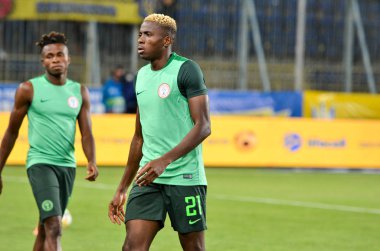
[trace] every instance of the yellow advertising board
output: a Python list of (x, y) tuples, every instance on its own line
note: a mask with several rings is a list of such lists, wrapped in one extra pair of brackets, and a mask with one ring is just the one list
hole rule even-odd
[(105, 1), (99, 0), (78, 0), (74, 1), (70, 0), (13, 0), (9, 9), (9, 14), (4, 15), (6, 19), (15, 20), (60, 20), (83, 21), (94, 21), (112, 23), (123, 23), (136, 24), (142, 21), (138, 13), (138, 4), (136, 1), (128, 0), (109, 0)]
[[(299, 118), (260, 118), (248, 116), (212, 116), (212, 135), (203, 144), (204, 159), (206, 166), (225, 167), (269, 167), (342, 168), (380, 168), (380, 121), (370, 120), (330, 120)], [(135, 117), (131, 115), (93, 115), (93, 128), (97, 149), (97, 161), (99, 166), (122, 166), (126, 163), (129, 151), (129, 147), (134, 131)], [(16, 144), (7, 164), (24, 165), (26, 153), (28, 148), (27, 139), (27, 120), (25, 120)], [(78, 130), (76, 142), (76, 154), (79, 165), (85, 165), (86, 161), (80, 143), (80, 135)], [(2, 136), (6, 128), (9, 115), (3, 112), (0, 116), (0, 132)]]
[(213, 116), (212, 121), (212, 136), (204, 143), (205, 163), (209, 166), (232, 166), (249, 167), (253, 166), (264, 167), (299, 167), (348, 168), (380, 168), (380, 121), (362, 120), (330, 120), (299, 118), (266, 118), (222, 116), (218, 117)]
[(303, 94), (303, 117), (326, 118), (344, 118), (367, 119), (380, 119), (380, 95), (360, 93), (343, 93), (333, 92), (311, 91), (305, 91)]

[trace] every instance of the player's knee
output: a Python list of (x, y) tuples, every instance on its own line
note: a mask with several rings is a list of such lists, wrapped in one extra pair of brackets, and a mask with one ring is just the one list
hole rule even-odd
[(124, 242), (122, 249), (122, 251), (127, 251), (134, 250), (135, 247), (134, 246), (133, 239), (129, 238), (128, 239), (128, 234)]
[(184, 245), (183, 244), (183, 249), (186, 251), (205, 251), (205, 248), (203, 243), (201, 242), (189, 242)]
[(136, 244), (138, 243), (128, 242), (128, 241), (124, 243), (122, 249), (122, 251), (127, 251), (138, 250), (142, 250), (144, 249), (140, 249), (140, 247)]
[(123, 245), (122, 250), (123, 251), (140, 250), (149, 250), (149, 245), (147, 243), (139, 241), (135, 238), (129, 238), (127, 237)]
[(33, 230), (36, 231), (37, 235), (37, 238), (45, 239), (46, 235), (45, 234), (45, 229), (43, 224), (39, 224), (37, 228), (38, 229)]
[(131, 250), (130, 245), (129, 247), (128, 243), (124, 243), (122, 247), (122, 251), (127, 251)]
[(199, 251), (205, 251), (205, 248), (204, 243), (200, 242), (196, 242), (198, 243), (195, 243), (192, 250)]
[(137, 243), (135, 243), (131, 240), (127, 240), (129, 239), (127, 238), (124, 243), (122, 249), (122, 251), (127, 251), (136, 250), (138, 246), (137, 247)]
[(181, 245), (184, 251), (204, 251), (205, 249), (205, 245), (203, 233), (204, 232), (200, 233), (196, 232), (198, 233), (180, 234), (180, 239)]
[(45, 235), (50, 237), (53, 238), (57, 238), (61, 236), (62, 234), (62, 229), (60, 221), (58, 217), (53, 217), (46, 219), (44, 223)]

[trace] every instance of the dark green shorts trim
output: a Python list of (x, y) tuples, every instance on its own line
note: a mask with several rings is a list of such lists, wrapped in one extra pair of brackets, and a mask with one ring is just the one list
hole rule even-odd
[(171, 221), (171, 224), (174, 230), (182, 234), (186, 233), (203, 231), (207, 229), (206, 222), (206, 202), (207, 186), (181, 186), (158, 184), (153, 183), (145, 187), (139, 187), (135, 185), (131, 189), (126, 207), (126, 216), (125, 221), (136, 219), (151, 220), (159, 221), (163, 228), (166, 217), (167, 213)]
[(28, 168), (27, 172), (29, 180), (39, 211), (41, 224), (46, 218), (53, 216), (62, 216), (67, 206), (69, 198), (72, 193), (75, 177), (76, 169), (71, 167), (65, 167), (48, 164), (36, 164)]

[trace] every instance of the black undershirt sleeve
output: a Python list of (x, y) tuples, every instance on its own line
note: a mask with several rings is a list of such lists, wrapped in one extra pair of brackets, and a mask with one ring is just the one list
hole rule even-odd
[(187, 61), (183, 63), (179, 71), (177, 79), (178, 87), (182, 95), (188, 99), (193, 97), (202, 95), (207, 94), (207, 88), (205, 84), (203, 74), (198, 64), (191, 60), (187, 60)]

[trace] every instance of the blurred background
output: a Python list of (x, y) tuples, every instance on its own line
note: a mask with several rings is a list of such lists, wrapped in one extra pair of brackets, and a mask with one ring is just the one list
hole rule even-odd
[[(43, 34), (55, 30), (66, 34), (72, 61), (69, 71), (69, 77), (89, 87), (91, 94), (92, 112), (100, 116), (109, 113), (135, 113), (136, 103), (133, 87), (134, 76), (139, 68), (147, 62), (138, 58), (136, 45), (139, 26), (146, 15), (155, 12), (170, 15), (177, 21), (178, 29), (174, 51), (199, 63), (204, 73), (206, 83), (209, 89), (210, 108), (216, 130), (210, 140), (205, 142), (206, 165), (219, 166), (226, 162), (211, 161), (221, 150), (236, 153), (235, 158), (248, 160), (242, 164), (231, 159), (231, 164), (247, 166), (273, 166), (374, 167), (380, 167), (380, 136), (378, 130), (372, 131), (379, 125), (380, 111), (379, 83), (380, 35), (380, 2), (375, 0), (216, 0), (114, 0), (110, 1), (90, 0), (73, 1), (63, 0), (0, 0), (0, 111), (9, 112), (13, 105), (14, 94), (17, 84), (43, 73), (38, 49), (35, 44)], [(129, 134), (120, 140), (122, 133), (115, 136), (111, 141), (125, 143), (124, 148), (129, 146)], [(290, 161), (273, 164), (273, 150)], [(97, 135), (104, 135), (103, 142), (109, 141), (110, 132), (105, 133), (104, 119)], [(321, 156), (331, 156), (336, 162), (331, 160), (320, 162)], [(257, 155), (269, 157), (261, 162), (257, 160)], [(346, 155), (356, 157), (355, 161), (347, 161)], [(104, 160), (105, 164), (120, 164)], [(372, 161), (363, 162), (363, 156)], [(223, 123), (232, 123), (228, 128)], [(123, 116), (117, 122), (127, 118)]]

